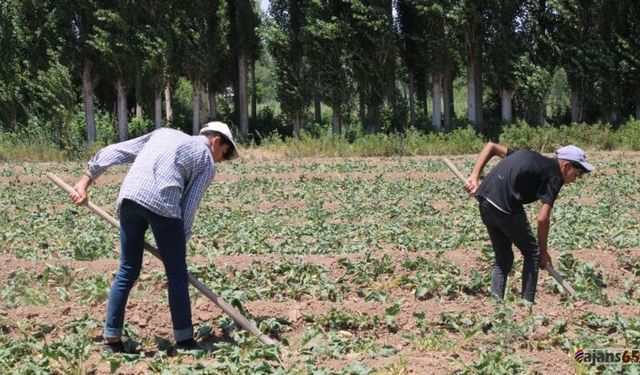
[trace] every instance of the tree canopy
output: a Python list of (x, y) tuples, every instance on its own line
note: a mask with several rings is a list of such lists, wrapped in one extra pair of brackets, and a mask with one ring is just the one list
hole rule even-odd
[[(494, 0), (482, 2), (467, 0), (271, 0), (268, 11), (262, 12), (257, 0), (138, 1), (110, 0), (3, 0), (0, 5), (0, 128), (5, 132), (46, 128), (63, 148), (71, 145), (75, 132), (91, 144), (108, 128), (121, 140), (159, 126), (173, 126), (195, 134), (209, 118), (230, 122), (246, 138), (275, 130), (298, 137), (303, 130), (324, 127), (335, 134), (400, 132), (409, 127), (424, 131), (441, 131), (467, 125), (486, 131), (520, 119), (534, 125), (600, 121), (616, 124), (640, 113), (640, 3), (632, 0)], [(247, 110), (249, 96), (253, 102), (252, 121)]]

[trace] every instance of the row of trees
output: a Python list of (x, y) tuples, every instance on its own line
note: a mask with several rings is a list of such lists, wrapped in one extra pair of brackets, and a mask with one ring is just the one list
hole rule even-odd
[(135, 106), (135, 116), (143, 116), (144, 97), (153, 94), (153, 119), (157, 128), (162, 125), (163, 96), (165, 121), (172, 122), (171, 91), (178, 77), (186, 77), (193, 86), (192, 131), (197, 132), (203, 111), (210, 118), (217, 118), (216, 94), (233, 92), (234, 121), (245, 136), (249, 133), (248, 96), (251, 91), (253, 118), (257, 112), (255, 61), (266, 58), (275, 77), (279, 106), (297, 136), (309, 118), (320, 123), (322, 102), (331, 109), (331, 128), (336, 135), (342, 133), (344, 120), (355, 112), (368, 133), (383, 131), (383, 118), (396, 131), (408, 125), (418, 127), (417, 119), (429, 117), (435, 130), (452, 128), (455, 78), (466, 77), (468, 122), (480, 130), (492, 122), (508, 123), (517, 117), (534, 124), (545, 123), (552, 77), (560, 68), (565, 72), (570, 91), (570, 121), (618, 121), (631, 115), (640, 118), (640, 1), (628, 0), (271, 0), (268, 13), (262, 16), (256, 0), (6, 0), (0, 1), (0, 120), (9, 127), (34, 112), (60, 108), (61, 118), (78, 101), (77, 88), (81, 87), (89, 142), (95, 141), (94, 97), (106, 108), (113, 102), (117, 114), (119, 139), (126, 139), (128, 109)]
[[(145, 0), (139, 1), (117, 0), (5, 0), (0, 3), (0, 52), (3, 62), (0, 66), (2, 80), (0, 92), (0, 119), (10, 127), (31, 113), (52, 105), (62, 107), (60, 113), (69, 113), (65, 108), (74, 105), (77, 96), (74, 91), (81, 83), (87, 127), (87, 141), (94, 142), (96, 138), (95, 106), (96, 88), (102, 88), (98, 95), (105, 106), (114, 101), (109, 98), (114, 97), (118, 123), (117, 133), (120, 140), (128, 139), (128, 97), (134, 96), (135, 117), (142, 117), (144, 97), (153, 95), (153, 117), (156, 128), (162, 125), (162, 99), (164, 95), (166, 121), (172, 123), (171, 89), (180, 76), (187, 77), (193, 86), (193, 132), (197, 132), (201, 124), (202, 94), (208, 92), (210, 118), (218, 117), (214, 94), (233, 86), (237, 112), (243, 133), (247, 133), (247, 61), (254, 61), (261, 51), (257, 30), (260, 20), (255, 2), (251, 0)], [(48, 91), (40, 84), (45, 82), (56, 87)], [(59, 80), (50, 78), (58, 74)]]
[[(466, 75), (468, 121), (480, 130), (484, 126), (485, 102), (496, 103), (488, 109), (499, 111), (499, 121), (506, 123), (513, 121), (515, 111), (519, 117), (533, 124), (544, 124), (553, 73), (560, 69), (565, 70), (570, 90), (570, 118), (572, 122), (597, 121), (616, 122), (629, 115), (640, 116), (640, 2), (633, 0), (376, 0), (369, 1), (352, 0), (273, 0), (270, 15), (268, 45), (276, 63), (282, 108), (292, 120), (295, 128), (310, 101), (323, 101), (333, 109), (333, 130), (340, 132), (340, 118), (353, 99), (358, 100), (361, 119), (370, 133), (380, 131), (380, 108), (385, 104), (397, 113), (402, 111), (402, 100), (407, 98), (410, 124), (416, 126), (416, 108), (420, 108), (424, 116), (428, 110), (428, 99), (432, 99), (431, 114), (433, 127), (450, 129), (453, 116), (453, 82), (456, 77)], [(401, 113), (398, 118), (400, 127), (404, 122)]]

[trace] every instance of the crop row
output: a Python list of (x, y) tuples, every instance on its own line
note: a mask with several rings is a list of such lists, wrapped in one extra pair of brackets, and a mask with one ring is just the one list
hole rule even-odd
[[(267, 262), (256, 260), (240, 268), (229, 265), (218, 267), (211, 264), (199, 264), (189, 267), (192, 274), (228, 300), (240, 303), (254, 300), (299, 301), (307, 297), (324, 301), (341, 301), (354, 294), (366, 301), (388, 302), (395, 293), (409, 292), (417, 300), (452, 300), (464, 296), (487, 295), (487, 289), (490, 284), (489, 257), (479, 260), (486, 265), (475, 269), (465, 276), (457, 265), (449, 261), (443, 260), (441, 251), (433, 259), (421, 257), (408, 258), (396, 265), (388, 254), (377, 258), (367, 252), (361, 260), (339, 259), (330, 266), (315, 264), (300, 258), (293, 258)], [(103, 273), (88, 273), (72, 269), (67, 265), (48, 265), (41, 271), (16, 270), (9, 272), (0, 280), (5, 286), (0, 292), (0, 307), (5, 309), (23, 305), (46, 305), (69, 301), (72, 297), (80, 306), (105, 301), (110, 281)], [(640, 304), (640, 298), (630, 279), (622, 295), (610, 302), (606, 292), (607, 280), (598, 266), (578, 260), (569, 253), (564, 253), (559, 260), (559, 268), (582, 297), (595, 304), (609, 306), (612, 302), (635, 305)], [(140, 284), (143, 289), (163, 281), (162, 272), (158, 270), (147, 270)], [(540, 283), (551, 292), (564, 296), (554, 282), (545, 279)], [(513, 280), (519, 280), (520, 261), (518, 262)]]

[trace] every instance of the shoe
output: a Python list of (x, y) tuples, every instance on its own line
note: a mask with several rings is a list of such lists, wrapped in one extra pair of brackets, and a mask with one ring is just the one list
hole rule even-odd
[(106, 355), (112, 355), (118, 353), (123, 353), (125, 352), (124, 347), (124, 345), (122, 341), (118, 341), (114, 343), (104, 343), (101, 349), (101, 353), (105, 354)]
[(176, 350), (189, 351), (204, 351), (204, 349), (195, 339), (191, 338), (190, 339), (179, 341), (176, 344)]

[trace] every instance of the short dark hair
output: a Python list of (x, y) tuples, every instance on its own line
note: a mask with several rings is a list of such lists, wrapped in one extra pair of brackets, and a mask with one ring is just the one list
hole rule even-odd
[(210, 137), (216, 137), (216, 136), (220, 137), (221, 141), (221, 145), (228, 145), (228, 149), (227, 151), (223, 156), (224, 159), (229, 160), (231, 157), (235, 149), (234, 146), (230, 140), (223, 134), (217, 131), (209, 131), (204, 134), (205, 136)]
[(569, 161), (572, 166), (580, 170), (585, 173), (588, 172), (589, 172), (582, 164), (576, 161), (570, 160)]

